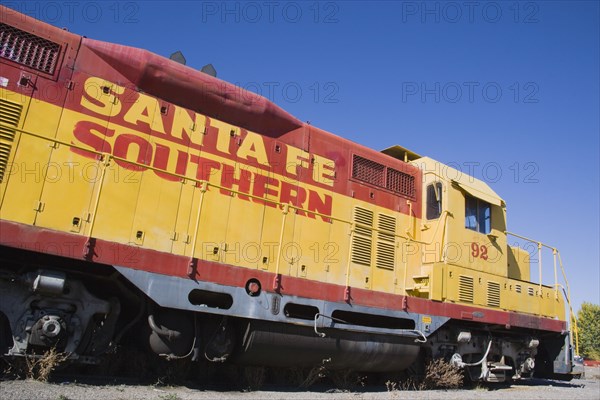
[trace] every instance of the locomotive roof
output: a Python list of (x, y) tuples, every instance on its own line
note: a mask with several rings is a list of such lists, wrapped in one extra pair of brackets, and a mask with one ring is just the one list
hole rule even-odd
[(472, 196), (485, 201), (493, 205), (504, 207), (506, 204), (502, 198), (486, 183), (462, 171), (460, 171), (445, 164), (428, 157), (423, 157), (412, 161), (410, 163), (420, 168), (424, 174), (432, 173), (442, 180), (449, 181), (455, 186)]

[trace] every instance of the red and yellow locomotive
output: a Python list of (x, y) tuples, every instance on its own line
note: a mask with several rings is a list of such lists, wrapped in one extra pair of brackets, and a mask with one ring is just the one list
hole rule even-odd
[(88, 39), (56, 28), (6, 8), (0, 8), (0, 152), (1, 346), (6, 358), (38, 354), (53, 347), (69, 354), (70, 360), (92, 364), (125, 335), (139, 335), (155, 353), (171, 358), (183, 357), (261, 366), (320, 366), (327, 359), (327, 368), (366, 371), (400, 371), (427, 357), (444, 357), (476, 380), (497, 381), (533, 375), (568, 378), (573, 360), (564, 300), (558, 286), (530, 282), (528, 253), (507, 243), (505, 203), (488, 185), (438, 162), (395, 145), (379, 153), (302, 122), (260, 96), (147, 51)]

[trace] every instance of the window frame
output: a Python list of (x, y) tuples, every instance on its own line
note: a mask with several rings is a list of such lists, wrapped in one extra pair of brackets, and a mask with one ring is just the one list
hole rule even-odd
[[(426, 212), (425, 212), (427, 220), (434, 220), (439, 219), (442, 214), (443, 210), (443, 187), (442, 182), (437, 181), (427, 185), (426, 192)], [(432, 201), (431, 196), (435, 196), (434, 199), (436, 201)], [(437, 206), (437, 211), (433, 209)], [(430, 209), (433, 212), (430, 215)]]
[(473, 196), (465, 195), (465, 228), (479, 233), (486, 234), (486, 235), (491, 233), (492, 225), (492, 204)]

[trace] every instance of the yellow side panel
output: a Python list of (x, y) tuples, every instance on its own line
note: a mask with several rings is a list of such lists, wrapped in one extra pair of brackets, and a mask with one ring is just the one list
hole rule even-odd
[[(231, 197), (229, 211), (227, 218), (227, 228), (226, 235), (224, 240), (227, 245), (227, 251), (221, 261), (233, 265), (251, 268), (258, 268), (262, 263), (262, 253), (260, 243), (260, 229), (263, 220), (264, 206), (252, 200), (247, 196), (240, 194), (228, 195), (232, 192), (221, 192), (215, 188), (217, 194), (224, 198)], [(238, 190), (237, 186), (233, 185), (233, 190)]]
[(51, 150), (46, 141), (21, 134), (16, 150), (15, 154), (12, 174), (7, 181), (7, 186), (1, 212), (2, 218), (18, 222), (29, 224), (33, 224), (38, 210), (44, 208), (39, 202), (44, 180), (42, 171), (48, 160)]
[(514, 279), (526, 281), (530, 281), (530, 253), (518, 247), (507, 246), (508, 273), (508, 277)]
[(151, 171), (146, 171), (141, 178), (141, 184), (130, 236), (130, 242), (148, 248), (160, 251), (170, 252), (172, 246), (171, 237), (177, 213), (180, 182), (169, 181), (159, 177)]
[[(102, 162), (89, 153), (90, 157), (85, 157), (74, 152), (69, 146), (57, 144), (52, 150), (50, 161), (44, 178), (45, 182), (41, 198), (45, 208), (36, 218), (36, 225), (64, 231), (68, 231), (76, 233), (84, 233), (90, 219), (89, 208), (95, 191), (100, 183), (100, 179), (103, 168)], [(71, 143), (76, 123), (82, 119), (80, 114), (64, 109), (57, 136), (58, 140), (67, 143)], [(99, 126), (106, 126), (106, 121), (89, 117), (85, 119)], [(70, 207), (64, 207), (67, 202)]]
[[(350, 234), (351, 228), (350, 224), (337, 221), (333, 221), (330, 225), (329, 232), (329, 237), (322, 243), (331, 243), (331, 249), (334, 250), (330, 259), (325, 265), (328, 269), (326, 282), (331, 283), (345, 285), (348, 266), (350, 262), (349, 255), (351, 235)], [(337, 217), (345, 220), (350, 221), (352, 217), (351, 212), (352, 208), (344, 197), (335, 198), (335, 210), (347, 210), (346, 214), (336, 214)], [(325, 244), (319, 243), (315, 246), (319, 247), (319, 255)], [(315, 239), (321, 235), (314, 235)], [(320, 255), (318, 258), (321, 259)]]
[(457, 266), (448, 265), (444, 289), (446, 292), (447, 300), (467, 305), (475, 305), (481, 307), (499, 310), (507, 310), (563, 320), (565, 317), (563, 297), (551, 287), (537, 285), (533, 283), (499, 277), (492, 274), (488, 274)]
[[(4, 195), (0, 215), (5, 219), (28, 224), (33, 224), (38, 210), (43, 210), (43, 204), (39, 203), (41, 193), (44, 183), (44, 178), (51, 152), (50, 141), (17, 132), (12, 143), (11, 151), (14, 155), (3, 180), (1, 191)], [(38, 100), (30, 102), (30, 98), (25, 94), (11, 92), (1, 87), (0, 92), (0, 98), (5, 101), (22, 106), (21, 116), (22, 128), (27, 131), (52, 138), (56, 135), (56, 129), (62, 108), (46, 104)]]
[(313, 218), (307, 216), (297, 215), (293, 235), (293, 239), (288, 246), (294, 249), (295, 253), (299, 256), (295, 262), (290, 273), (293, 276), (326, 282), (329, 274), (332, 270), (339, 269), (340, 247), (338, 243), (330, 239), (330, 235), (331, 223), (326, 223), (318, 215)]
[[(279, 207), (273, 207), (267, 204), (264, 208), (263, 219), (260, 226), (261, 236), (262, 255), (265, 259), (267, 263), (261, 263), (261, 268), (270, 272), (276, 272), (279, 254), (279, 243), (284, 219), (285, 217), (285, 225), (283, 237), (283, 242), (290, 242), (293, 237), (293, 231), (294, 215), (289, 214), (285, 215)], [(285, 261), (283, 257), (279, 260), (280, 274), (285, 271), (284, 267)], [(269, 198), (273, 198), (273, 196), (266, 196)]]
[(440, 301), (444, 298), (444, 285), (445, 265), (437, 263), (433, 265), (430, 276), (430, 299)]
[(86, 222), (89, 218), (88, 214), (89, 206), (94, 192), (95, 182), (99, 179), (100, 173), (103, 167), (101, 162), (80, 156), (74, 153), (66, 146), (62, 145), (52, 151), (52, 156), (44, 178), (45, 182), (41, 198), (44, 205), (42, 210), (36, 218), (36, 225), (62, 231), (69, 231), (75, 233), (83, 232)]
[[(95, 216), (94, 224), (88, 232), (91, 236), (104, 238), (120, 243), (135, 244), (139, 245), (143, 244), (145, 233), (135, 236), (139, 229), (133, 224), (138, 206), (142, 207), (142, 213), (148, 213), (144, 206), (145, 194), (152, 190), (152, 184), (154, 172), (145, 168), (144, 165), (151, 165), (155, 150), (155, 142), (148, 132), (150, 128), (143, 124), (145, 132), (139, 131), (131, 135), (131, 130), (109, 121), (108, 128), (110, 133), (106, 139), (109, 143), (113, 155), (142, 164), (138, 165), (116, 159), (112, 159), (105, 169), (101, 188), (98, 184), (95, 198), (99, 199), (97, 209), (95, 200), (91, 201), (90, 214)], [(147, 106), (146, 114), (153, 117), (151, 124), (153, 127), (155, 119), (160, 117), (158, 102), (149, 102)], [(125, 98), (134, 98), (133, 92), (125, 88)], [(121, 103), (113, 102), (113, 107), (120, 107)], [(142, 192), (142, 181), (145, 187)]]
[(96, 204), (91, 204), (90, 210), (90, 214), (95, 215), (95, 222), (91, 232), (88, 232), (91, 236), (103, 238), (115, 242), (127, 244), (131, 242), (131, 232), (136, 208), (138, 204), (138, 196), (143, 174), (153, 173), (149, 171), (143, 172), (132, 171), (119, 165), (113, 160), (106, 168), (104, 180), (102, 186), (97, 185), (97, 190), (100, 190), (99, 197), (98, 208), (93, 207)]
[(200, 203), (201, 192), (201, 188), (197, 186), (195, 182), (191, 181), (181, 182), (178, 189), (179, 197), (176, 221), (174, 225), (172, 240), (172, 252), (175, 254), (191, 257), (191, 248), (192, 232), (195, 227), (197, 215), (197, 211)]
[[(232, 196), (225, 196), (221, 195), (218, 188), (211, 186), (204, 194), (202, 205), (199, 225), (197, 233), (195, 231), (195, 225), (197, 217), (198, 206), (192, 208), (191, 219), (192, 224), (189, 233), (192, 239), (196, 233), (196, 245), (194, 257), (210, 261), (221, 261), (223, 256), (223, 252), (227, 250), (226, 244), (227, 226), (229, 219), (229, 212), (232, 200)], [(209, 180), (217, 185), (216, 178), (213, 174)]]
[(231, 200), (228, 218), (228, 223), (225, 241), (227, 244), (227, 252), (221, 261), (233, 265), (252, 268), (257, 268), (262, 264), (261, 257), (260, 234), (259, 228), (262, 222), (264, 206), (258, 204), (247, 200), (242, 200), (235, 196)]
[[(301, 244), (294, 241), (295, 237), (294, 235), (297, 222), (299, 218), (294, 210), (289, 210), (285, 218), (285, 226), (283, 226), (283, 232), (280, 255), (278, 256), (279, 268), (279, 273), (285, 275), (292, 276), (296, 276), (299, 268), (299, 260), (302, 254)], [(282, 211), (282, 219), (284, 215)]]
[(21, 133), (10, 127), (20, 128), (27, 113), (30, 97), (26, 95), (12, 92), (0, 86), (0, 123), (11, 126), (9, 127), (0, 127), (0, 173), (2, 176), (0, 180), (0, 205), (2, 205), (5, 191), (12, 176), (16, 175), (15, 179), (20, 181), (22, 172), (19, 161), (14, 158), (21, 134)]

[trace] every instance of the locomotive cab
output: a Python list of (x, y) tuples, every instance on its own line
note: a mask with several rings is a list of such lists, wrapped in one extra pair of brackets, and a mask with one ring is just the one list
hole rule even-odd
[[(521, 248), (508, 245), (506, 222), (506, 204), (487, 184), (458, 170), (427, 157), (419, 157), (410, 161), (423, 171), (423, 219), (420, 227), (421, 265), (409, 271), (416, 285), (407, 287), (407, 292), (412, 295), (453, 304), (477, 307), (477, 311), (458, 313), (458, 320), (452, 321), (432, 336), (434, 357), (444, 356), (457, 366), (464, 368), (471, 379), (498, 382), (533, 374), (536, 361), (545, 364), (538, 369), (553, 370), (547, 366), (553, 363), (557, 365), (568, 364), (568, 336), (555, 338), (566, 343), (561, 353), (548, 355), (545, 348), (538, 350), (540, 340), (535, 334), (514, 329), (510, 318), (480, 331), (465, 328), (464, 320), (473, 321), (500, 311), (510, 310), (557, 319), (565, 319), (563, 298), (555, 293), (555, 288), (530, 281), (530, 254)], [(532, 336), (523, 341), (523, 334)]]
[(424, 251), (423, 264), (440, 263), (451, 264), (500, 276), (507, 276), (506, 261), (506, 206), (503, 200), (485, 183), (458, 170), (427, 157), (423, 157), (413, 161), (424, 173), (423, 223), (421, 227), (423, 242), (433, 241), (440, 244), (439, 252)]

